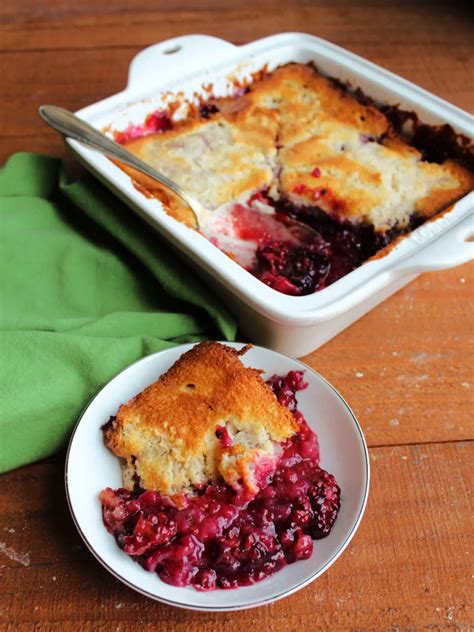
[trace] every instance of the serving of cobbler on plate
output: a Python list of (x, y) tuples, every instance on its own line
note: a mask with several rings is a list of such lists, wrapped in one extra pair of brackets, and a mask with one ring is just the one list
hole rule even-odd
[(120, 408), (103, 427), (105, 444), (122, 460), (123, 487), (115, 490), (106, 487), (100, 495), (105, 528), (114, 536), (119, 547), (148, 571), (156, 572), (163, 581), (176, 586), (191, 586), (201, 591), (239, 587), (256, 583), (287, 565), (312, 556), (314, 542), (330, 534), (340, 507), (340, 490), (335, 477), (320, 467), (319, 441), (298, 410), (296, 393), (306, 388), (303, 372), (293, 370), (282, 376), (274, 375), (264, 382), (259, 370), (244, 367), (239, 357), (247, 351), (247, 346), (240, 350), (215, 342), (197, 344), (180, 357), (166, 373)]
[[(143, 124), (115, 133), (115, 138), (132, 152), (174, 180), (206, 207), (216, 219), (226, 209), (226, 226), (212, 220), (201, 232), (230, 256), (236, 241), (253, 242), (255, 255), (244, 266), (265, 284), (283, 293), (298, 296), (321, 290), (356, 268), (390, 243), (446, 209), (473, 188), (472, 145), (446, 125), (438, 128), (422, 124), (413, 113), (404, 112), (392, 106), (379, 106), (360, 92), (322, 75), (311, 65), (291, 63), (270, 72), (262, 71), (252, 82), (229, 97), (211, 98), (190, 110), (188, 117), (177, 121), (165, 111), (152, 112)], [(290, 216), (309, 225), (319, 233), (311, 243), (299, 243), (255, 226), (251, 211), (255, 208), (278, 217)], [(161, 199), (167, 211), (177, 219), (193, 224), (188, 209), (168, 192), (133, 172), (138, 186)]]

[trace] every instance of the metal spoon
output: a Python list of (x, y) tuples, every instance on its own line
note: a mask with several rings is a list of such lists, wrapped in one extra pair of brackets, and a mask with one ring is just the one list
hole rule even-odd
[[(39, 107), (39, 114), (48, 125), (67, 137), (72, 138), (93, 149), (131, 167), (155, 180), (172, 191), (185, 202), (192, 212), (196, 221), (196, 227), (209, 237), (213, 237), (219, 246), (219, 240), (214, 233), (221, 228), (226, 220), (225, 213), (214, 213), (205, 207), (175, 182), (143, 161), (107, 136), (67, 110), (56, 106), (44, 105)], [(276, 233), (281, 233), (282, 223), (293, 235), (293, 240), (303, 243), (309, 243), (322, 239), (319, 233), (305, 224), (285, 216), (284, 221), (252, 207), (249, 220), (257, 225), (264, 219), (266, 226), (273, 222)], [(244, 240), (238, 237), (226, 240), (225, 249), (229, 250), (244, 267), (249, 267), (258, 246), (258, 241)], [(246, 252), (245, 257), (241, 255), (242, 245)]]
[(203, 219), (209, 215), (209, 211), (202, 206), (199, 202), (187, 193), (176, 183), (149, 165), (107, 136), (64, 108), (48, 105), (41, 105), (38, 111), (43, 120), (51, 127), (67, 137), (72, 138), (97, 151), (121, 162), (131, 167), (157, 181), (161, 184), (170, 189), (188, 205), (195, 217), (197, 229), (204, 223)]

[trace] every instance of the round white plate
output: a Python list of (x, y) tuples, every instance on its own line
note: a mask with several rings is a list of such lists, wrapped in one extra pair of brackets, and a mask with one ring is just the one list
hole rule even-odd
[[(102, 521), (99, 493), (107, 486), (114, 488), (122, 486), (118, 459), (104, 446), (101, 427), (117, 410), (119, 406), (153, 382), (193, 345), (186, 344), (148, 356), (125, 369), (105, 386), (87, 407), (77, 424), (71, 439), (66, 460), (65, 480), (68, 502), (75, 523), (87, 546), (98, 560), (119, 580), (144, 595), (174, 606), (206, 611), (228, 611), (249, 608), (270, 603), (290, 594), (307, 585), (330, 567), (344, 550), (355, 533), (364, 512), (369, 488), (369, 462), (366, 444), (360, 427), (352, 411), (338, 392), (323, 378), (303, 363), (262, 347), (252, 347), (241, 359), (245, 365), (265, 370), (264, 379), (275, 373), (283, 375), (290, 370), (304, 370), (308, 388), (297, 395), (299, 409), (318, 436), (321, 450), (321, 467), (334, 474), (341, 488), (341, 508), (334, 527), (327, 538), (315, 542), (312, 557), (285, 567), (270, 577), (254, 585), (235, 589), (199, 592), (192, 588), (175, 587), (162, 582), (156, 574), (145, 571), (126, 554), (119, 549), (114, 539), (106, 530)], [(243, 345), (239, 343), (227, 343), (239, 349)]]

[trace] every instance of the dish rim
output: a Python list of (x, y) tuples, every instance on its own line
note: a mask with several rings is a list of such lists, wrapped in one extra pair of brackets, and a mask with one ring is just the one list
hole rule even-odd
[[(74, 511), (68, 484), (68, 469), (70, 455), (76, 433), (83, 417), (96, 398), (100, 395), (110, 382), (141, 362), (169, 350), (165, 349), (139, 359), (123, 369), (107, 382), (89, 401), (80, 415), (75, 425), (70, 438), (66, 455), (64, 470), (64, 483), (68, 508), (76, 528), (83, 541), (96, 560), (110, 573), (129, 588), (153, 600), (172, 606), (195, 611), (220, 612), (228, 612), (254, 608), (273, 603), (300, 590), (314, 581), (333, 565), (345, 550), (357, 531), (365, 511), (370, 487), (370, 461), (368, 449), (362, 429), (354, 413), (348, 403), (335, 387), (317, 371), (302, 361), (259, 345), (252, 345), (252, 349), (263, 349), (300, 365), (304, 369), (314, 374), (330, 388), (348, 413), (357, 431), (364, 459), (364, 471), (365, 483), (362, 501), (357, 516), (344, 540), (337, 550), (321, 568), (295, 586), (274, 596), (266, 598), (251, 604), (227, 606), (191, 606), (155, 595), (141, 588), (130, 582), (108, 565), (87, 539), (81, 528), (80, 523)], [(222, 341), (216, 342), (237, 348), (247, 343)], [(174, 348), (184, 347), (183, 353), (197, 343), (185, 343)]]

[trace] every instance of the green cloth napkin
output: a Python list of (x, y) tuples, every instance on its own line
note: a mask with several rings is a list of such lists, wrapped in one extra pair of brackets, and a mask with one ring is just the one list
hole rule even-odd
[(235, 324), (228, 312), (195, 275), (147, 224), (90, 176), (68, 184), (58, 159), (27, 153), (13, 155), (0, 171), (0, 386), (1, 392), (0, 427), (0, 472), (46, 457), (63, 446), (83, 408), (99, 389), (121, 370), (141, 357), (183, 342), (212, 338), (235, 339)]

